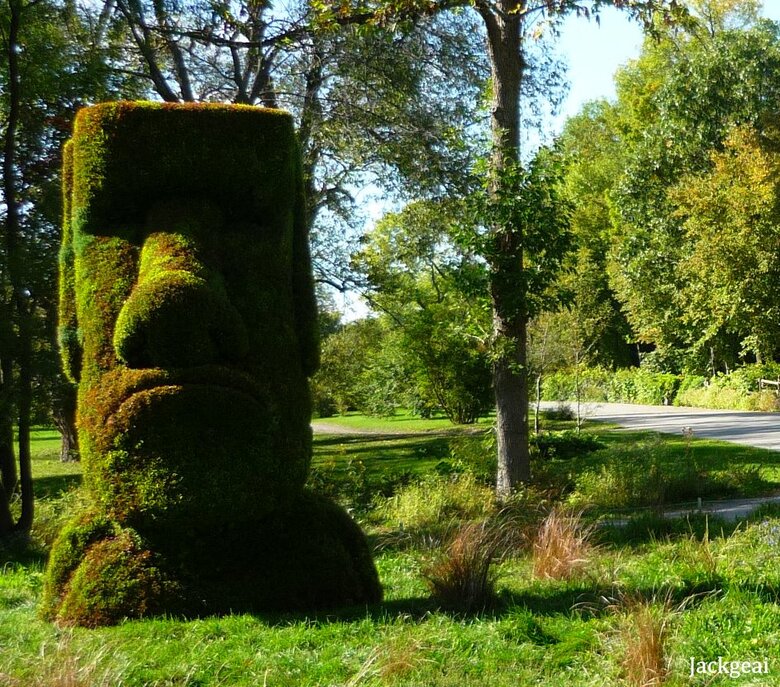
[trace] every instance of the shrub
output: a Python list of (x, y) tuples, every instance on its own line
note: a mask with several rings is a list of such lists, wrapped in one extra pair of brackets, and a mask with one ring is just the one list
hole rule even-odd
[(564, 402), (560, 402), (555, 406), (557, 407), (544, 410), (543, 413), (544, 417), (553, 421), (572, 421), (576, 419), (576, 413), (570, 404)]
[(542, 523), (533, 545), (533, 576), (539, 579), (567, 580), (579, 576), (592, 558), (595, 548), (591, 541), (593, 528), (582, 524), (580, 512), (553, 509)]
[(312, 466), (306, 484), (313, 491), (336, 501), (348, 509), (369, 510), (378, 496), (388, 498), (394, 495), (399, 489), (412, 483), (415, 475), (408, 470), (384, 471), (377, 475), (370, 474), (366, 469), (364, 462), (358, 459), (348, 459), (342, 465), (332, 462)]
[(492, 604), (495, 599), (495, 575), (493, 564), (501, 547), (501, 531), (496, 526), (484, 521), (480, 523), (467, 523), (458, 529), (438, 557), (422, 571), (434, 598), (444, 607), (469, 613), (482, 610)]
[(635, 394), (633, 402), (642, 404), (659, 405), (669, 405), (673, 403), (681, 379), (678, 375), (648, 371), (641, 368), (633, 368), (632, 373), (634, 378)]
[(767, 485), (758, 466), (735, 466), (726, 471), (703, 472), (692, 455), (680, 460), (671, 448), (658, 441), (650, 441), (606, 450), (600, 454), (604, 460), (601, 465), (584, 471), (576, 477), (574, 490), (569, 496), (569, 503), (580, 508), (620, 509), (647, 506), (660, 506), (703, 498), (724, 497), (758, 493), (764, 490)]
[[(569, 503), (580, 508), (593, 507), (607, 509), (624, 508), (647, 505), (659, 505), (664, 502), (664, 497), (669, 486), (662, 466), (668, 451), (661, 443), (647, 442), (625, 447), (614, 448), (603, 452), (604, 461), (600, 466), (586, 470), (577, 476), (574, 491), (569, 497)], [(682, 476), (686, 481), (697, 482), (691, 476), (693, 469), (689, 462), (680, 467), (688, 474)]]
[(445, 476), (429, 476), (420, 481), (401, 488), (394, 496), (380, 504), (376, 514), (389, 526), (418, 532), (443, 533), (454, 519), (464, 521), (482, 519), (494, 512), (494, 494), (492, 489), (478, 482), (474, 476), (467, 472)]
[(690, 382), (682, 384), (676, 402), (680, 405), (709, 408), (764, 411), (775, 411), (780, 409), (780, 397), (772, 389), (759, 390), (759, 379), (777, 379), (780, 374), (780, 365), (774, 363), (763, 365), (752, 365), (736, 369), (728, 374), (719, 374), (709, 380), (699, 377), (693, 377)]
[(593, 435), (568, 430), (557, 432), (545, 432), (531, 437), (530, 445), (534, 455), (542, 459), (568, 459), (587, 454), (603, 448), (604, 444), (600, 443)]
[(465, 435), (454, 437), (449, 441), (451, 459), (454, 466), (461, 466), (463, 470), (470, 473), (480, 482), (489, 486), (495, 486), (496, 467), (495, 433), (491, 430), (483, 435)]
[(589, 402), (619, 402), (657, 405), (666, 404), (724, 409), (774, 411), (780, 409), (780, 397), (772, 390), (759, 391), (758, 380), (762, 378), (774, 380), (780, 378), (780, 364), (772, 363), (761, 365), (750, 365), (736, 369), (728, 374), (719, 374), (710, 380), (698, 375), (679, 375), (655, 371), (645, 367), (621, 369), (613, 372), (599, 368), (583, 368), (577, 371), (569, 370), (560, 370), (544, 378), (543, 395), (546, 400), (574, 400), (577, 396), (576, 388), (579, 384), (579, 400)]

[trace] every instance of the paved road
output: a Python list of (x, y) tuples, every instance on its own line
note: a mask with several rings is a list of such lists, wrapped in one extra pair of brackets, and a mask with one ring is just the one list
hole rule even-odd
[[(683, 407), (596, 403), (583, 404), (583, 412), (586, 417), (613, 422), (628, 429), (637, 430), (652, 430), (665, 433), (681, 434), (684, 427), (691, 427), (695, 436), (710, 438), (757, 447), (780, 451), (780, 413), (768, 413), (737, 411), (726, 411)], [(544, 407), (555, 407), (557, 403), (545, 403)]]

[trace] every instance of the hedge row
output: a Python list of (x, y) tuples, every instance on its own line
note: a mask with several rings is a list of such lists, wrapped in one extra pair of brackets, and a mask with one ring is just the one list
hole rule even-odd
[(780, 396), (772, 389), (759, 390), (759, 379), (777, 380), (780, 376), (780, 362), (761, 365), (751, 365), (736, 369), (728, 374), (719, 374), (709, 379), (702, 376), (689, 374), (680, 375), (650, 371), (642, 368), (630, 368), (614, 371), (599, 367), (556, 371), (543, 378), (542, 391), (544, 400), (581, 400), (591, 402), (607, 402), (688, 406), (724, 409), (771, 411), (780, 410)]

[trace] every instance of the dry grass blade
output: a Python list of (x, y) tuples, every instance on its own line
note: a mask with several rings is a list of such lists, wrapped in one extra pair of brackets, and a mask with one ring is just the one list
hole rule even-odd
[(56, 645), (52, 646), (45, 644), (41, 647), (38, 665), (35, 676), (22, 681), (0, 674), (0, 684), (12, 687), (114, 687), (122, 682), (122, 669), (115, 666), (111, 668), (104, 667), (109, 661), (113, 647), (105, 646), (93, 653), (82, 653), (72, 647), (71, 632), (64, 632)]
[(414, 671), (422, 664), (432, 660), (425, 658), (426, 647), (420, 641), (403, 637), (395, 641), (385, 649), (378, 675), (384, 680), (402, 677)]
[(668, 673), (666, 650), (671, 610), (668, 604), (657, 606), (647, 603), (641, 603), (630, 612), (621, 629), (624, 652), (622, 663), (623, 674), (628, 684), (638, 687), (660, 687), (666, 680)]
[(667, 650), (671, 627), (676, 616), (684, 609), (691, 598), (675, 606), (671, 593), (660, 596), (654, 594), (649, 598), (620, 593), (616, 599), (609, 602), (607, 608), (620, 616), (617, 635), (622, 651), (622, 656), (620, 662), (622, 675), (626, 683), (634, 687), (660, 687), (665, 684), (669, 675), (669, 664)]
[(375, 647), (370, 653), (357, 672), (345, 685), (345, 687), (357, 687), (363, 682), (377, 675), (378, 671), (376, 665), (375, 665), (381, 654), (380, 649)]
[(492, 566), (501, 547), (501, 530), (488, 522), (468, 523), (459, 528), (441, 555), (423, 571), (434, 598), (444, 607), (467, 612), (479, 611), (490, 605), (495, 599), (495, 576)]
[(569, 512), (553, 509), (542, 523), (533, 545), (533, 576), (540, 579), (568, 580), (580, 575), (584, 570), (595, 552), (596, 546), (590, 541), (594, 529), (590, 526), (583, 526), (580, 512)]

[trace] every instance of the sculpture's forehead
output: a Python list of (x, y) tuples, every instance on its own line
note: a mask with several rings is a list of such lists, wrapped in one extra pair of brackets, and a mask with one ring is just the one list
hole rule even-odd
[(272, 224), (285, 220), (295, 201), (299, 160), (292, 120), (286, 113), (245, 106), (207, 105), (164, 105), (153, 103), (107, 103), (82, 110), (76, 120), (72, 142), (72, 216), (81, 232), (98, 233), (116, 222), (142, 222), (151, 207), (171, 195), (208, 198), (221, 207), (229, 217)]

